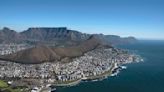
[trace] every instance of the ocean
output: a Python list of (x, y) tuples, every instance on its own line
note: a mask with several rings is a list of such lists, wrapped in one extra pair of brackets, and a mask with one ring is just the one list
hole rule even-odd
[(57, 92), (164, 92), (164, 41), (140, 41), (139, 43), (131, 45), (125, 46), (120, 46), (120, 48), (128, 49), (140, 55), (144, 58), (144, 62), (127, 64), (127, 68), (126, 70), (122, 70), (117, 76), (111, 77), (108, 78), (101, 81), (91, 82), (83, 82), (75, 86), (69, 87), (63, 87), (57, 88)]

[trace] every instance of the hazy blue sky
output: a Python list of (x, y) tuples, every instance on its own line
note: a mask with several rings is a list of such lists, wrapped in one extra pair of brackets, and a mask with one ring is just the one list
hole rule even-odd
[(16, 30), (19, 31), (27, 29), (29, 27), (36, 27), (41, 26), (46, 27), (50, 27), (67, 26), (68, 28), (78, 30), (82, 32), (91, 33), (95, 33), (114, 34), (122, 36), (134, 36), (139, 38), (160, 39), (164, 39), (164, 0), (0, 0), (0, 28), (6, 26)]

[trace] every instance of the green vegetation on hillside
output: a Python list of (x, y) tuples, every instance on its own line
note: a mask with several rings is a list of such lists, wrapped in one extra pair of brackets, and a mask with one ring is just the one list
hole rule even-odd
[(8, 87), (7, 83), (2, 80), (0, 80), (0, 88), (4, 88)]
[(0, 81), (0, 92), (26, 92), (24, 91), (20, 88), (13, 88), (8, 85), (5, 81), (1, 80)]

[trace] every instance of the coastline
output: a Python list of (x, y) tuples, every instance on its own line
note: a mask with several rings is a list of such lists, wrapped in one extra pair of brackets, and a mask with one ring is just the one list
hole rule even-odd
[(114, 63), (113, 62), (112, 67), (110, 70), (106, 71), (103, 73), (99, 75), (94, 76), (90, 76), (83, 78), (75, 80), (68, 82), (70, 81), (66, 81), (62, 83), (57, 83), (52, 85), (52, 86), (61, 87), (66, 87), (64, 86), (68, 87), (77, 85), (82, 82), (87, 81), (85, 82), (92, 81), (96, 80), (97, 81), (105, 79), (111, 76), (113, 70), (114, 70), (120, 66), (116, 66), (116, 63)]
[(110, 70), (106, 71), (103, 73), (99, 75), (93, 76), (88, 76), (84, 78), (79, 79), (70, 81), (67, 81), (59, 83), (52, 84), (52, 86), (59, 87), (66, 87), (75, 86), (82, 82), (84, 82), (87, 81), (85, 82), (92, 81), (100, 81), (109, 77), (112, 77), (113, 72), (112, 74), (112, 72), (116, 69), (117, 73), (118, 72), (121, 70), (117, 70), (117, 69), (121, 68), (122, 69), (126, 69), (126, 67), (121, 65), (137, 62), (138, 64), (138, 62), (142, 62), (143, 60), (141, 57), (137, 60), (125, 62), (121, 64), (115, 63), (112, 64), (112, 68)]

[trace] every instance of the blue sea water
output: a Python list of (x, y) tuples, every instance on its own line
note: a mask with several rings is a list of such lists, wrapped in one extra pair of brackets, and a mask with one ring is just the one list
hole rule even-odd
[(144, 62), (128, 64), (126, 70), (122, 70), (118, 75), (119, 76), (111, 77), (110, 77), (102, 81), (92, 82), (85, 82), (78, 84), (80, 85), (69, 87), (61, 88), (57, 88), (57, 92), (164, 92), (164, 41), (141, 41), (137, 44), (136, 44), (125, 46), (121, 46), (121, 48), (128, 49), (134, 51), (139, 54), (143, 57), (145, 61)]

